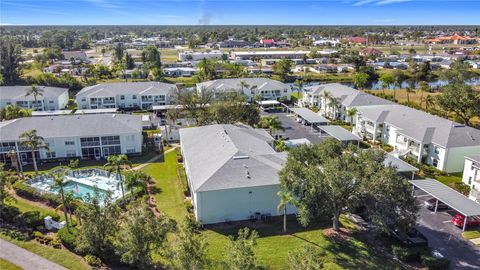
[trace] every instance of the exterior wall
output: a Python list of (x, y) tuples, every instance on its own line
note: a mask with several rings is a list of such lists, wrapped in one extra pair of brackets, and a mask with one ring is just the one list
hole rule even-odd
[(469, 198), (475, 201), (480, 202), (480, 169), (479, 164), (475, 164), (471, 159), (465, 158), (465, 162), (463, 171), (463, 175), (462, 179), (463, 183), (469, 186), (470, 186), (471, 190), (469, 196)]
[(166, 105), (172, 103), (172, 96), (163, 94), (153, 95), (125, 94), (127, 95), (118, 95), (107, 97), (95, 97), (98, 99), (113, 98), (115, 102), (107, 103), (92, 103), (88, 96), (76, 96), (76, 99), (79, 109), (88, 109), (111, 108), (134, 108), (149, 109), (153, 105)]
[[(247, 88), (243, 89), (243, 94), (247, 97), (247, 101), (252, 102), (254, 96), (258, 94), (262, 95), (263, 99), (266, 100), (279, 100), (284, 97), (288, 99), (289, 101), (291, 98), (291, 90), (288, 86), (286, 89), (280, 89), (264, 91), (256, 89), (252, 92), (252, 90), (248, 89)], [(233, 92), (242, 93), (242, 89), (231, 89), (230, 92)], [(198, 84), (196, 88), (199, 93), (203, 90), (198, 86)], [(215, 93), (217, 94), (215, 95), (221, 95), (221, 93), (225, 93), (223, 91), (219, 91)]]
[[(219, 223), (229, 221), (247, 220), (253, 215), (258, 212), (262, 214), (270, 214), (273, 216), (280, 215), (277, 211), (277, 207), (280, 202), (280, 199), (277, 194), (279, 190), (279, 185), (272, 185), (268, 186), (261, 186), (246, 188), (241, 188), (202, 192), (194, 194), (195, 212), (198, 221), (204, 224)], [(290, 214), (296, 213), (296, 209), (292, 206), (288, 206), (286, 211)]]
[(464, 168), (464, 157), (467, 156), (476, 154), (480, 153), (480, 146), (471, 146), (469, 147), (460, 147), (452, 148), (448, 149), (446, 159), (446, 163), (444, 166), (443, 170), (449, 173), (454, 172), (461, 172)]

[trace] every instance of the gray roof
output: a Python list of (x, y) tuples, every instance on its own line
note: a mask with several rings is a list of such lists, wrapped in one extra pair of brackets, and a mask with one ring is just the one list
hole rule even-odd
[(473, 155), (467, 156), (465, 157), (475, 162), (480, 163), (480, 154), (478, 155)]
[(132, 94), (141, 95), (173, 95), (177, 88), (174, 84), (170, 84), (158, 82), (122, 82), (120, 83), (103, 83), (83, 88), (76, 96), (79, 97), (85, 96), (92, 97), (100, 97), (122, 95), (134, 95)]
[(84, 60), (82, 61), (88, 60), (88, 58), (87, 54), (83, 51), (63, 51), (62, 54), (64, 55), (64, 59), (69, 60), (71, 59), (69, 58), (73, 58), (77, 60)]
[(332, 125), (328, 125), (330, 126), (319, 126), (320, 129), (336, 139), (340, 141), (357, 141), (361, 140), (360, 138), (349, 131), (340, 126)]
[(111, 114), (89, 114), (87, 115), (67, 115), (55, 116), (33, 117), (22, 118), (1, 122), (0, 129), (0, 141), (17, 141), (19, 137), (23, 132), (34, 129), (37, 130), (37, 134), (45, 138), (59, 137), (96, 136), (135, 133), (142, 132), (141, 115)]
[(357, 108), (361, 116), (373, 121), (381, 123), (383, 122), (400, 129), (398, 133), (418, 141), (425, 143), (431, 142), (443, 147), (449, 148), (451, 147), (480, 146), (480, 130), (457, 123), (425, 112), (401, 105), (386, 105), (384, 106), (379, 106), (359, 107)]
[[(197, 89), (203, 89), (210, 90), (215, 92), (232, 91), (241, 91), (242, 88), (240, 84), (242, 80), (243, 81), (250, 86), (245, 88), (250, 88), (256, 86), (258, 91), (264, 91), (279, 90), (290, 89), (289, 86), (279, 81), (274, 80), (267, 78), (235, 78), (233, 79), (221, 79), (203, 82), (197, 84)], [(243, 89), (245, 91), (248, 89)]]
[(302, 118), (309, 123), (313, 124), (322, 123), (328, 123), (328, 120), (324, 117), (314, 112), (307, 108), (289, 108), (289, 109)]
[[(0, 86), (0, 97), (1, 99), (24, 100), (33, 101), (34, 99), (33, 95), (26, 96), (27, 91), (31, 89), (31, 86)], [(68, 93), (68, 89), (64, 88), (44, 86), (37, 86), (42, 95), (37, 97), (38, 101), (45, 98), (57, 98), (66, 92)]]
[(389, 165), (396, 168), (397, 172), (411, 172), (418, 171), (418, 168), (415, 167), (404, 161), (403, 160), (392, 155), (387, 153), (385, 156), (384, 164), (387, 166)]
[(455, 210), (466, 216), (475, 216), (480, 215), (480, 204), (468, 198), (462, 194), (455, 190), (449, 187), (434, 179), (425, 179), (421, 180), (411, 180), (410, 182), (416, 187), (421, 189), (444, 203)]
[(279, 185), (278, 173), (286, 160), (286, 153), (276, 153), (269, 143), (274, 140), (265, 130), (252, 128), (244, 125), (220, 125), (213, 125), (180, 129), (180, 139), (190, 184), (193, 190), (197, 192), (227, 189), (271, 185)]
[(305, 87), (305, 91), (315, 95), (319, 95), (326, 91), (328, 91), (332, 96), (337, 98), (344, 107), (350, 107), (378, 105), (396, 104), (392, 102), (387, 100), (347, 86), (337, 83), (330, 83), (328, 84), (323, 84), (307, 87)]

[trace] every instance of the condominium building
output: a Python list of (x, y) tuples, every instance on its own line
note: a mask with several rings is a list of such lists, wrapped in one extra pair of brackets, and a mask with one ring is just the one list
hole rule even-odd
[(480, 154), (475, 154), (477, 155), (466, 156), (464, 166), (462, 182), (467, 185), (470, 187), (470, 191), (469, 198), (480, 203)]
[(29, 164), (32, 160), (31, 150), (21, 146), (20, 135), (27, 131), (36, 130), (38, 135), (43, 137), (48, 148), (34, 152), (38, 160), (67, 159), (67, 158), (98, 159), (115, 154), (126, 154), (133, 155), (141, 153), (143, 140), (142, 131), (142, 120), (140, 115), (113, 114), (87, 114), (85, 115), (66, 115), (22, 118), (0, 122), (0, 163), (10, 163), (9, 152), (14, 149), (23, 164)]
[(197, 91), (202, 92), (200, 91), (208, 90), (214, 92), (216, 96), (229, 92), (236, 92), (244, 95), (247, 97), (247, 101), (251, 102), (255, 96), (261, 96), (263, 100), (278, 100), (284, 98), (290, 101), (291, 93), (291, 89), (288, 85), (278, 81), (267, 78), (238, 78), (236, 79), (221, 79), (203, 82), (196, 85)]
[(121, 83), (103, 83), (83, 88), (75, 97), (79, 109), (119, 108), (124, 109), (130, 108), (135, 110), (135, 108), (145, 110), (150, 109), (156, 105), (166, 105), (171, 103), (174, 94), (177, 88), (174, 84), (170, 84), (158, 82), (125, 82)]
[(310, 53), (310, 51), (295, 51), (265, 50), (259, 51), (237, 51), (231, 52), (231, 57), (236, 60), (244, 59), (242, 60), (251, 59), (301, 59)]
[(28, 109), (34, 109), (40, 111), (49, 111), (62, 109), (66, 107), (69, 99), (68, 90), (67, 88), (63, 88), (43, 86), (39, 86), (37, 87), (40, 94), (36, 96), (36, 102), (33, 94), (27, 95), (27, 93), (31, 88), (31, 86), (0, 86), (0, 109), (4, 108), (8, 105), (14, 105)]
[(215, 51), (201, 52), (187, 51), (183, 51), (185, 52), (180, 52), (178, 53), (178, 57), (179, 61), (199, 61), (205, 59), (222, 59), (223, 55), (226, 54), (221, 51)]
[(463, 170), (464, 160), (464, 156), (474, 155), (480, 153), (480, 130), (470, 127), (402, 105), (380, 105), (376, 106), (371, 106), (357, 107), (358, 112), (356, 119), (356, 124), (352, 131), (355, 134), (366, 139), (386, 143), (394, 148), (394, 155), (403, 157), (408, 156), (413, 158), (418, 162), (429, 164), (440, 170), (448, 172), (459, 172)]

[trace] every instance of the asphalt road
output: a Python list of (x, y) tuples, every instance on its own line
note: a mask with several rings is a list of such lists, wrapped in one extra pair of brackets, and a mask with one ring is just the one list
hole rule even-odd
[[(456, 212), (452, 210), (433, 212), (427, 209), (422, 206), (419, 212), (419, 217), (417, 227), (417, 229), (427, 237), (429, 241), (429, 246), (434, 250), (436, 250), (451, 261), (450, 269), (471, 270), (480, 270), (480, 247), (476, 247), (470, 242), (461, 237), (462, 230), (454, 225), (451, 221), (452, 215), (456, 214)], [(418, 199), (422, 204), (424, 200), (431, 198), (432, 197), (423, 196)]]
[(13, 244), (2, 239), (0, 239), (0, 257), (26, 270), (67, 270), (63, 267), (46, 259)]

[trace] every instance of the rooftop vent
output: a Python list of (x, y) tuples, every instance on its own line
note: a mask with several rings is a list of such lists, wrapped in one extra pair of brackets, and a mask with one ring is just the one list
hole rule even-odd
[(242, 155), (240, 156), (233, 156), (233, 160), (247, 159), (250, 157), (246, 155)]

